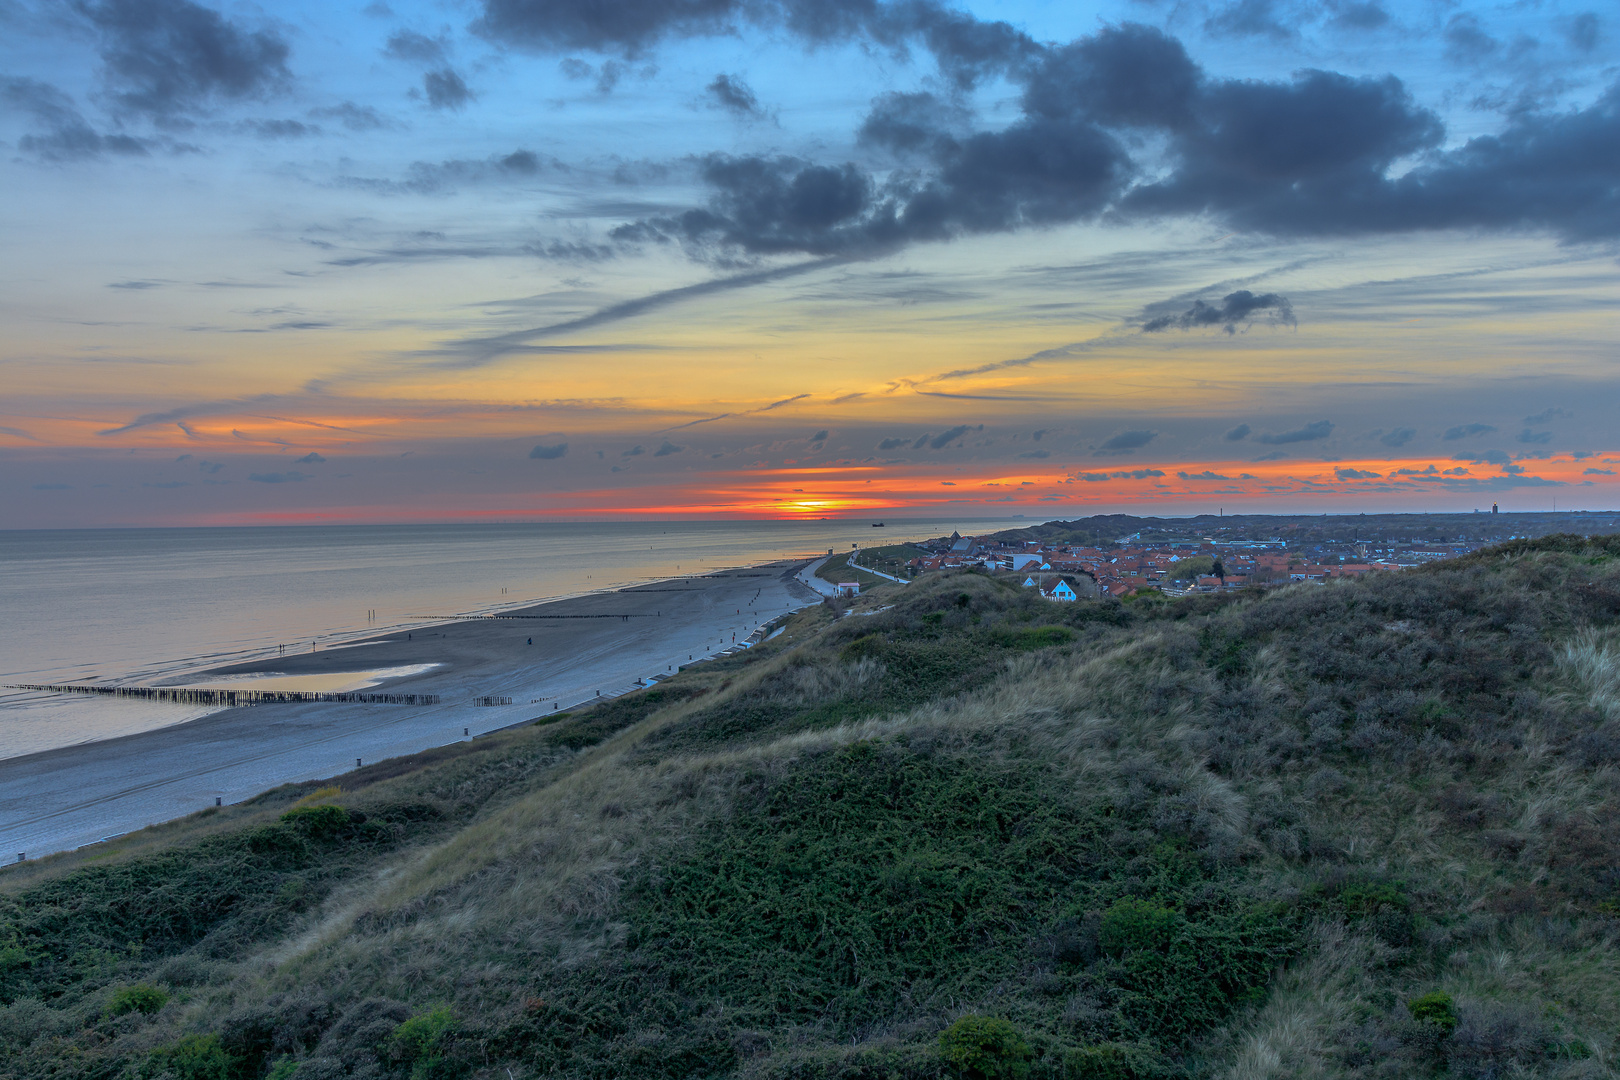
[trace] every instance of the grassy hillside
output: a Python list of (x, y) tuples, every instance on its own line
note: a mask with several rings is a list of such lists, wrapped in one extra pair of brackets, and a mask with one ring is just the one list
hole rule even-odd
[(1011, 584), (970, 573), (874, 590), (845, 615), (829, 605), (803, 612), (771, 643), (591, 710), (202, 814), (123, 841), (0, 873), (0, 1077), (333, 1078), (337, 1077), (1142, 1078), (1614, 1076), (1620, 1015), (1620, 540), (1557, 537), (1508, 545), (1420, 571), (1247, 595), (1050, 604)]
[(856, 552), (842, 552), (834, 555), (826, 560), (816, 571), (816, 576), (833, 585), (852, 581), (857, 582), (863, 590), (874, 586), (891, 584), (884, 579), (857, 566), (850, 566), (850, 559)]

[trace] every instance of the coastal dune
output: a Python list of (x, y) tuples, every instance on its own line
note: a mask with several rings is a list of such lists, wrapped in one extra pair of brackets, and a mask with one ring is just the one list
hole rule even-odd
[(269, 703), (230, 709), (154, 731), (0, 761), (0, 852), (39, 855), (78, 847), (215, 805), (247, 798), (280, 783), (337, 775), (362, 763), (420, 751), (626, 692), (657, 676), (745, 641), (764, 623), (820, 599), (795, 576), (806, 564), (800, 560), (723, 571), (554, 601), (477, 618), (446, 617), (340, 647), (218, 667), (186, 684), (255, 686), (254, 676), (278, 676), (277, 683), (370, 670), (415, 670), (415, 675), (385, 680), (372, 689), (379, 693), (436, 697), (436, 704), (409, 706), (306, 701)]

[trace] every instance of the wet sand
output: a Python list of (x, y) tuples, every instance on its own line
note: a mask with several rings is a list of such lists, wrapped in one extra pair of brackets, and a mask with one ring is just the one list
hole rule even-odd
[[(366, 762), (407, 754), (494, 730), (635, 688), (637, 682), (731, 647), (767, 621), (820, 599), (795, 577), (806, 563), (797, 560), (665, 581), (504, 612), (503, 617), (452, 621), (374, 637), (353, 645), (216, 668), (185, 684), (215, 683), (223, 675), (330, 676), (346, 672), (439, 665), (421, 674), (384, 681), (373, 689), (390, 694), (437, 694), (441, 703), (427, 706), (302, 702), (238, 707), (155, 731), (0, 761), (0, 860), (71, 849), (212, 806), (248, 798), (281, 783), (332, 776)], [(511, 705), (482, 705), (477, 699), (507, 699)]]

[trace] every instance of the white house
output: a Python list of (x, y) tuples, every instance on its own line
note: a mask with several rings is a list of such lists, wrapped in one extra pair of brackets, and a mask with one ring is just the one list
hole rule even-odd
[(836, 595), (841, 596), (855, 596), (859, 595), (859, 582), (840, 582), (836, 584)]
[(1039, 553), (1015, 553), (1010, 556), (1011, 562), (1010, 569), (1016, 572), (1033, 564), (1037, 565), (1044, 561)]
[(1042, 587), (1042, 595), (1051, 600), (1063, 602), (1077, 601), (1077, 594), (1067, 581), (1060, 579), (1048, 587)]

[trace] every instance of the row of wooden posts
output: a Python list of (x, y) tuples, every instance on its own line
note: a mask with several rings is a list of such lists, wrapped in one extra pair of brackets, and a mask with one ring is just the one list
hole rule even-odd
[(80, 684), (10, 684), (5, 688), (62, 693), (79, 693), (190, 704), (226, 706), (241, 706), (265, 703), (287, 703), (310, 702), (407, 705), (434, 705), (442, 703), (438, 694), (407, 694), (316, 692), (259, 690), (227, 690), (172, 687), (151, 687)]

